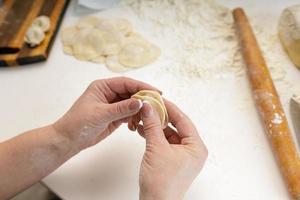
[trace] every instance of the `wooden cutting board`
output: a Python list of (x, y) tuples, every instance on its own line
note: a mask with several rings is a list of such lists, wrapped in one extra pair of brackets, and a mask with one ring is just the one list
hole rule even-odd
[[(0, 67), (23, 65), (43, 61), (47, 59), (54, 39), (68, 4), (70, 0), (4, 0), (0, 6)], [(33, 48), (24, 43), (24, 36), (27, 29), (35, 18), (42, 15), (45, 15), (49, 17), (51, 22), (50, 30), (46, 34), (44, 41), (39, 45)]]

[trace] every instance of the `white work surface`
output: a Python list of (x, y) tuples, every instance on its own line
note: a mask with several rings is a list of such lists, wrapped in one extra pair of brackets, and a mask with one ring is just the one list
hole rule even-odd
[[(205, 166), (187, 193), (185, 199), (216, 200), (220, 199), (241, 200), (258, 200), (262, 199), (279, 200), (285, 200), (289, 199), (286, 188), (272, 153), (251, 97), (251, 92), (245, 75), (238, 80), (233, 74), (227, 74), (222, 78), (218, 78), (206, 80), (181, 78), (161, 71), (159, 65), (160, 61), (150, 66), (128, 72), (122, 75), (145, 81), (158, 87), (164, 92), (164, 96), (173, 101), (189, 115), (197, 126), (201, 135), (209, 150), (209, 156)], [(106, 78), (121, 75), (110, 72), (102, 65), (86, 62), (81, 62), (71, 57), (63, 54), (61, 41), (56, 37), (51, 54), (47, 62), (15, 68), (0, 68), (0, 122), (0, 141), (10, 138), (24, 131), (52, 123), (65, 113), (72, 104), (92, 81), (96, 79)], [(145, 145), (143, 139), (137, 134), (130, 133), (124, 125), (109, 137), (97, 145), (82, 152), (75, 156), (43, 180), (45, 184), (61, 197), (66, 200), (95, 199), (113, 200), (120, 199), (129, 200), (138, 199), (139, 188), (138, 187), (139, 169)], [(279, 14), (283, 8), (289, 5), (299, 3), (299, 0), (289, 1), (228, 1), (221, 1), (230, 7), (243, 6), (248, 13), (258, 16), (268, 25), (276, 26)], [(300, 72), (290, 63), (284, 68), (287, 72), (286, 79), (295, 84), (299, 83)], [(62, 25), (71, 25), (78, 17), (74, 13), (72, 4), (68, 10)], [(284, 105), (289, 120), (287, 97), (284, 97)], [(286, 92), (279, 88), (279, 93)]]

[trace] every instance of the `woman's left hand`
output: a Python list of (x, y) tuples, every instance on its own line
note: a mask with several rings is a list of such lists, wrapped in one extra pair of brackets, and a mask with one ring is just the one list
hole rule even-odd
[(92, 83), (64, 116), (55, 123), (53, 125), (57, 132), (68, 139), (72, 140), (72, 144), (76, 144), (79, 151), (96, 144), (112, 133), (116, 129), (124, 122), (127, 122), (128, 118), (139, 112), (142, 106), (142, 102), (140, 100), (130, 99), (131, 95), (143, 89), (154, 90), (158, 91), (157, 89), (145, 83), (133, 79), (121, 77), (107, 79), (97, 80)]

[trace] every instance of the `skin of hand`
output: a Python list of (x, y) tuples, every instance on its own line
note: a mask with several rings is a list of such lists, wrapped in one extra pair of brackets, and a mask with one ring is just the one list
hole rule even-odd
[(183, 199), (185, 193), (202, 168), (208, 155), (208, 152), (197, 131), (191, 120), (177, 107), (172, 103), (166, 100), (165, 103), (171, 124), (175, 127), (175, 129), (169, 126), (162, 131), (160, 120), (157, 113), (148, 102), (144, 102), (140, 113), (143, 125), (138, 125), (137, 129), (140, 135), (144, 137), (146, 141), (146, 149), (143, 158), (140, 170), (139, 185), (140, 183), (140, 200), (176, 200)]
[(131, 95), (143, 89), (158, 90), (155, 88), (142, 82), (127, 78), (120, 77), (108, 79), (98, 80), (92, 83), (64, 116), (55, 123), (44, 127), (28, 131), (6, 141), (0, 142), (0, 199), (9, 199), (19, 192), (27, 188), (52, 172), (70, 158), (82, 150), (99, 142), (113, 132), (122, 122), (126, 122), (128, 117), (133, 115), (139, 111), (142, 105), (142, 102), (130, 98)]
[(132, 99), (129, 97), (140, 90), (147, 89), (159, 91), (157, 89), (145, 83), (132, 79), (121, 77), (117, 78), (106, 79), (94, 81), (74, 104), (68, 112), (59, 120), (54, 125), (55, 129), (64, 136), (75, 142), (79, 149), (81, 150), (96, 144), (109, 135), (123, 123), (127, 122), (128, 118), (137, 113), (142, 108), (142, 103), (140, 100)]

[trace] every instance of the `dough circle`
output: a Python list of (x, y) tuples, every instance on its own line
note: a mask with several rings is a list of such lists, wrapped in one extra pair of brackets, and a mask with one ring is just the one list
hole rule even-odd
[(299, 68), (300, 68), (300, 5), (297, 5), (286, 8), (282, 13), (279, 21), (278, 32), (279, 30), (279, 35), (281, 42), (288, 54), (293, 63)]
[[(166, 128), (168, 124), (169, 118), (168, 120), (168, 115), (167, 110), (164, 104), (163, 99), (159, 93), (155, 91), (149, 90), (142, 90), (131, 96), (131, 98), (139, 99), (143, 101), (147, 101), (154, 107), (158, 114), (160, 118), (162, 128)], [(132, 120), (135, 122), (139, 122), (141, 120)], [(134, 124), (135, 127), (138, 124)], [(138, 117), (137, 115), (136, 117)]]

